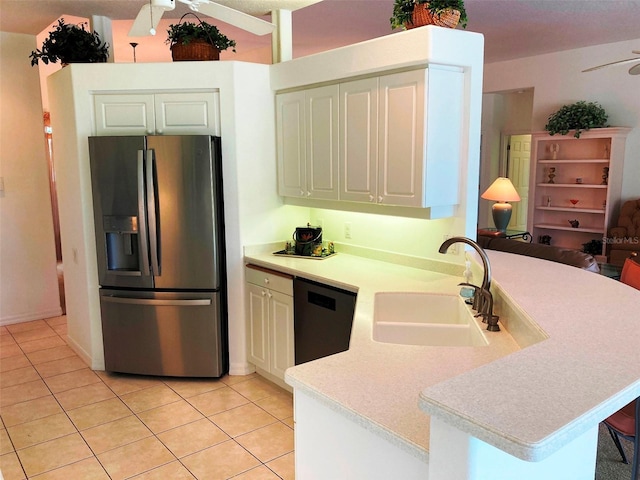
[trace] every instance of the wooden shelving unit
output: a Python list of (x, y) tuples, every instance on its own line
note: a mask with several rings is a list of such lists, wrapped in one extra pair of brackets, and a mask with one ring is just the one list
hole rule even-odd
[[(620, 199), (625, 142), (629, 128), (616, 127), (594, 129), (582, 132), (578, 140), (571, 131), (566, 135), (550, 135), (546, 132), (532, 133), (532, 155), (530, 185), (530, 197), (528, 217), (528, 229), (532, 234), (534, 242), (540, 242), (543, 236), (550, 236), (552, 245), (580, 250), (591, 240), (603, 240), (610, 225), (611, 207)], [(603, 242), (600, 260), (605, 260), (606, 242)], [(570, 224), (575, 219), (580, 223), (576, 228)], [(575, 206), (570, 200), (577, 200)]]

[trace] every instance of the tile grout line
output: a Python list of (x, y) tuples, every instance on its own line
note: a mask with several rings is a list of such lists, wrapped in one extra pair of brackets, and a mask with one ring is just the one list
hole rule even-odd
[[(104, 466), (100, 461), (95, 453), (84, 437), (81, 432), (68, 414), (68, 411), (64, 408), (55, 394), (51, 389), (47, 383), (45, 379), (40, 373), (36, 367), (36, 364), (34, 364), (22, 347), (17, 341), (14, 336), (14, 340), (29, 362), (29, 363), (36, 372), (47, 389), (50, 393), (52, 397), (61, 409), (64, 414), (78, 434), (91, 453), (105, 473), (109, 478), (112, 478), (106, 470)], [(64, 465), (59, 466), (47, 471), (40, 472), (36, 475), (39, 475), (54, 471), (57, 469), (65, 467), (86, 460), (86, 458)], [(12, 441), (12, 445), (14, 446), (14, 451), (17, 457), (21, 467), (25, 475), (25, 479), (29, 479), (24, 466), (22, 460), (18, 454), (18, 451)], [(48, 441), (60, 439), (73, 434), (73, 433), (66, 435), (35, 444), (34, 444), (19, 450), (24, 450), (31, 447), (45, 443)], [(54, 330), (45, 320), (45, 322), (49, 328), (51, 328), (60, 339), (68, 346), (67, 341)], [(104, 384), (110, 390), (115, 394), (109, 387), (100, 378), (100, 382)], [(54, 415), (50, 415), (42, 418), (47, 418)], [(9, 332), (12, 336), (13, 338), (13, 333)], [(63, 358), (69, 358), (68, 356)], [(54, 360), (49, 361), (55, 361), (59, 359)], [(49, 363), (47, 362), (41, 362), (44, 363)], [(42, 397), (36, 397), (39, 398), (44, 398)]]
[[(251, 452), (237, 441), (236, 438), (227, 433), (223, 428), (218, 425), (208, 416), (189, 402), (188, 398), (184, 396), (173, 388), (169, 384), (165, 382), (164, 377), (158, 377), (156, 378), (160, 384), (168, 388), (178, 396), (180, 400), (156, 407), (135, 413), (131, 408), (111, 386), (106, 382), (103, 379), (100, 375), (96, 373), (100, 383), (106, 387), (115, 397), (126, 406), (130, 413), (148, 429), (151, 434), (148, 438), (153, 437), (172, 455), (174, 459), (145, 471), (136, 473), (136, 475), (140, 475), (161, 467), (173, 462), (173, 461), (177, 461), (191, 474), (195, 477), (195, 475), (171, 450), (158, 436), (155, 432), (150, 429), (143, 420), (139, 417), (138, 413), (142, 413), (148, 411), (173, 403), (177, 403), (179, 401), (184, 401), (204, 417), (228, 436), (236, 445), (240, 447), (255, 459), (259, 464), (233, 476), (235, 477), (241, 475), (255, 468), (262, 466), (266, 467), (271, 472), (279, 478), (283, 478), (281, 476), (267, 465), (267, 462), (263, 462)], [(16, 344), (29, 363), (45, 386), (66, 417), (74, 427), (75, 431), (82, 439), (82, 440), (105, 473), (110, 479), (111, 477), (105, 467), (100, 460), (95, 452), (88, 443), (82, 434), (81, 430), (78, 428), (69, 415), (68, 412), (76, 409), (67, 410), (63, 407), (56, 395), (51, 389), (42, 375), (26, 352), (25, 352), (20, 344), (15, 338), (10, 330), (6, 331), (11, 335), (12, 339)], [(225, 382), (220, 377), (219, 381), (249, 402), (246, 404), (251, 404), (258, 408), (262, 411), (276, 419), (271, 425), (278, 423), (283, 425), (289, 429), (294, 430), (282, 420), (269, 412), (256, 402), (276, 395), (270, 393), (262, 397), (255, 400), (252, 400), (234, 388), (234, 385), (238, 385), (258, 377), (252, 375), (252, 377), (230, 384)], [(9, 439), (13, 448), (13, 453), (15, 453), (26, 479), (28, 479), (25, 468), (12, 439), (8, 434), (8, 430), (3, 420), (3, 426), (7, 432)], [(46, 473), (86, 460), (87, 459), (81, 459), (65, 465), (58, 466), (53, 469), (38, 473), (38, 475)], [(44, 320), (46, 326), (52, 330), (56, 334), (51, 336), (51, 337), (56, 336), (62, 340), (67, 347), (68, 345), (67, 341)], [(26, 447), (21, 450), (45, 443), (48, 441), (59, 439), (69, 435), (73, 435), (73, 433), (72, 433), (58, 437)], [(259, 427), (243, 433), (237, 437), (251, 433), (265, 427)], [(283, 457), (293, 452), (293, 449), (292, 452), (288, 452), (269, 460), (270, 462)], [(135, 393), (153, 387), (153, 384), (147, 387), (143, 387), (133, 392), (126, 392), (129, 393)], [(185, 457), (189, 456), (212, 447), (215, 445), (210, 445), (196, 452), (191, 453)], [(59, 359), (49, 360), (46, 362), (40, 362), (43, 364), (71, 357), (64, 357)], [(51, 376), (51, 378), (60, 375), (80, 370), (81, 369), (65, 372)], [(130, 442), (106, 451), (111, 451), (115, 449), (136, 442)], [(74, 388), (81, 388), (92, 384), (89, 384), (78, 387), (73, 387), (61, 392), (71, 390)], [(189, 422), (189, 423), (168, 429), (167, 432), (193, 422)], [(216, 413), (221, 413), (232, 410), (239, 407), (234, 407)], [(101, 424), (93, 426), (91, 428), (110, 423), (109, 421)], [(31, 401), (40, 398), (44, 398), (44, 396), (26, 400)], [(93, 402), (78, 408), (97, 403), (100, 402)], [(89, 370), (95, 373), (88, 365)], [(52, 415), (50, 415), (41, 418), (46, 418)], [(218, 389), (214, 389), (209, 391), (214, 391)], [(47, 350), (48, 349), (43, 349), (39, 351)], [(57, 347), (49, 347), (53, 349)], [(24, 402), (16, 402), (18, 404)], [(42, 337), (45, 338), (50, 338), (48, 337)], [(210, 416), (216, 415), (214, 414)]]

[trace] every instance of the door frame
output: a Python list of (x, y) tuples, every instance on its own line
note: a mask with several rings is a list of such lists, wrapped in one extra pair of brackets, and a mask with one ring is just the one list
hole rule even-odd
[[(532, 132), (529, 130), (505, 130), (500, 132), (500, 150), (498, 162), (498, 168), (499, 176), (504, 177), (509, 177), (509, 171), (510, 167), (509, 163), (510, 155), (510, 140), (512, 136), (525, 135), (532, 136)], [(522, 211), (525, 212), (525, 216), (528, 216), (528, 205), (523, 207)], [(529, 175), (529, 189), (531, 192), (531, 175)], [(529, 170), (531, 167), (531, 157), (529, 160)], [(525, 225), (526, 223), (527, 218), (525, 218)]]

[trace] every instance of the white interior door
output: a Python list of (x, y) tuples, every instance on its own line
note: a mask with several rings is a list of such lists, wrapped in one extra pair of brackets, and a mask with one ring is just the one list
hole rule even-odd
[(514, 186), (521, 198), (520, 202), (514, 202), (513, 207), (512, 216), (509, 225), (509, 229), (520, 230), (526, 230), (529, 190), (530, 157), (531, 155), (531, 135), (511, 135), (509, 138), (506, 167), (507, 171), (507, 177), (510, 178)]

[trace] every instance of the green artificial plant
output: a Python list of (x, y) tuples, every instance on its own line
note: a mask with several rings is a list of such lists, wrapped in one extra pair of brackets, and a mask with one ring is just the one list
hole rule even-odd
[(548, 131), (550, 135), (559, 134), (566, 135), (571, 130), (575, 130), (574, 137), (579, 138), (582, 130), (588, 130), (592, 128), (596, 128), (605, 127), (608, 117), (604, 109), (597, 102), (591, 102), (579, 101), (573, 104), (563, 106), (556, 112), (550, 115), (547, 123), (544, 128)]
[[(221, 51), (231, 48), (235, 53), (236, 42), (230, 39), (223, 34), (213, 25), (201, 21), (198, 17), (190, 13), (186, 13), (180, 20), (178, 24), (169, 25), (168, 36), (166, 43), (172, 46), (178, 43), (186, 45), (195, 40), (202, 40), (210, 44)], [(182, 22), (182, 19), (189, 14), (193, 15), (197, 18), (199, 23)]]
[(73, 63), (94, 63), (107, 62), (109, 45), (102, 42), (98, 33), (85, 30), (85, 24), (76, 25), (64, 23), (64, 18), (60, 18), (55, 28), (43, 42), (42, 48), (31, 52), (30, 57), (32, 66), (37, 65), (40, 59), (45, 64), (60, 62), (64, 64)]
[(395, 0), (393, 10), (393, 14), (390, 20), (392, 29), (401, 28), (406, 28), (406, 24), (412, 23), (412, 15), (415, 4), (420, 3), (427, 3), (429, 11), (434, 15), (439, 15), (444, 11), (448, 9), (458, 10), (460, 13), (460, 26), (466, 28), (468, 19), (463, 0)]

